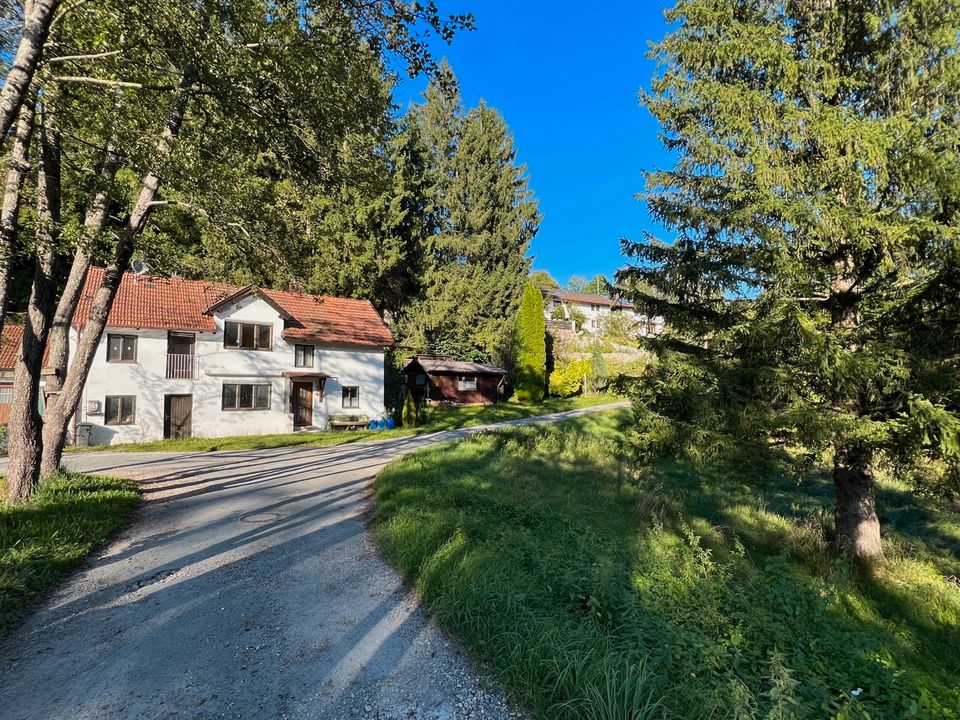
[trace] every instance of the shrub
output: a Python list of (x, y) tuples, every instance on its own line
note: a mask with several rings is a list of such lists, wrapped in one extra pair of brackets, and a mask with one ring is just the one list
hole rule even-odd
[(408, 390), (403, 406), (401, 419), (403, 427), (415, 427), (417, 424), (417, 408), (411, 392)]
[(516, 321), (517, 353), (514, 382), (517, 398), (524, 402), (538, 402), (543, 399), (546, 362), (546, 327), (540, 290), (532, 285), (526, 286)]
[(550, 375), (550, 394), (559, 397), (571, 397), (581, 392), (584, 377), (590, 373), (590, 360), (574, 360), (560, 365)]

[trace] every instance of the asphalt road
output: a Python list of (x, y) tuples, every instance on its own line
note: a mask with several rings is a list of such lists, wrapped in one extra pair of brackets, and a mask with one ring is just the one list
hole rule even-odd
[[(328, 447), (206, 453), (93, 453), (68, 456), (71, 469), (140, 478), (146, 500), (133, 523), (0, 641), (0, 717), (14, 719), (335, 718), (506, 718), (518, 715), (486, 672), (476, 666), (423, 614), (416, 595), (380, 557), (364, 526), (371, 480), (389, 461), (417, 449), (483, 429), (473, 428), (383, 441)], [(533, 418), (512, 423), (549, 422), (624, 405), (618, 404)]]

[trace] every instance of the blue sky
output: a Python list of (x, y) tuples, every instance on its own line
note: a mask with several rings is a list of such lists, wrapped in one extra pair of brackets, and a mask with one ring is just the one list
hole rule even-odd
[[(447, 56), (460, 81), (465, 103), (472, 107), (482, 97), (503, 114), (514, 135), (519, 158), (526, 165), (544, 217), (539, 234), (532, 243), (535, 268), (548, 270), (563, 284), (569, 275), (610, 274), (626, 262), (619, 250), (619, 237), (640, 238), (643, 229), (669, 240), (650, 219), (642, 202), (634, 197), (642, 188), (641, 171), (670, 164), (657, 138), (657, 124), (638, 103), (637, 92), (649, 82), (655, 66), (645, 57), (649, 41), (661, 39), (665, 29), (660, 3), (614, 0), (586, 4), (486, 0), (448, 0), (438, 3), (445, 12), (472, 11), (476, 17), (477, 30), (457, 36), (449, 47), (438, 42), (434, 53)], [(404, 105), (423, 90), (424, 78), (403, 81), (396, 98)]]

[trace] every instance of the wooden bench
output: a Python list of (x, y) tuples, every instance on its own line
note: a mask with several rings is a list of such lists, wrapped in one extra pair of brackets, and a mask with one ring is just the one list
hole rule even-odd
[(364, 415), (331, 415), (328, 421), (328, 428), (332, 430), (340, 430), (363, 429), (367, 428), (370, 421), (368, 417)]

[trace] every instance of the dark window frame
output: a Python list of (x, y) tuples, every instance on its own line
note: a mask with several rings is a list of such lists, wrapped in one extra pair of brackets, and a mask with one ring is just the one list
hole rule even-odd
[[(223, 345), (224, 349), (239, 350), (269, 351), (273, 350), (273, 325), (269, 324), (244, 321), (238, 321), (228, 320), (224, 322)], [(252, 337), (253, 341), (252, 345), (245, 345), (243, 341), (244, 332), (245, 328), (252, 328), (253, 335)], [(237, 344), (230, 344), (228, 341), (229, 330), (230, 326), (237, 326), (237, 331), (236, 336), (237, 340)], [(268, 333), (269, 337), (269, 342), (267, 346), (260, 345), (260, 332), (265, 329)]]
[(360, 406), (360, 386), (342, 386), (342, 409), (358, 409)]
[[(137, 395), (107, 395), (104, 401), (104, 424), (112, 426), (119, 425), (131, 425), (136, 424), (136, 415)], [(111, 401), (117, 401), (117, 419), (110, 421), (110, 405)], [(129, 400), (131, 405), (130, 410), (129, 420), (123, 420), (124, 415), (123, 410), (123, 402)]]
[[(134, 334), (114, 333), (108, 333), (106, 345), (106, 361), (109, 363), (136, 363), (138, 355), (138, 336)], [(116, 359), (111, 357), (111, 344), (114, 339), (120, 339), (120, 357)], [(133, 358), (124, 358), (125, 341), (133, 340)]]
[[(248, 411), (266, 411), (272, 409), (272, 385), (269, 383), (222, 383), (221, 394), (221, 410), (225, 412)], [(250, 387), (251, 406), (241, 406), (241, 399), (244, 387)], [(267, 388), (266, 406), (258, 406), (258, 388)], [(234, 398), (234, 403), (232, 407), (226, 405), (226, 396), (228, 386), (234, 388), (233, 392)]]
[(476, 391), (478, 388), (478, 379), (476, 375), (470, 376), (458, 376), (457, 383), (458, 387), (458, 391)]
[(427, 386), (427, 377), (425, 373), (417, 373), (415, 376), (415, 386), (418, 387)]
[[(295, 367), (314, 368), (316, 363), (315, 352), (315, 346), (307, 344), (295, 344)], [(309, 351), (308, 355), (309, 359), (309, 363), (302, 362), (301, 353), (307, 354), (307, 348)]]

